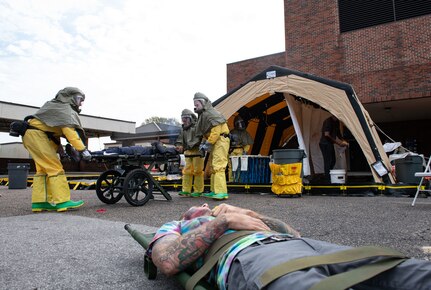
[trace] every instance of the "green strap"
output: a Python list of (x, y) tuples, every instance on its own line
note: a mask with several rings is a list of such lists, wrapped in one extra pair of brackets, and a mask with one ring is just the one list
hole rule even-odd
[(241, 239), (246, 236), (256, 232), (253, 231), (238, 231), (233, 233), (224, 235), (220, 237), (216, 240), (208, 251), (204, 265), (197, 271), (193, 275), (187, 282), (185, 286), (185, 290), (193, 290), (198, 282), (211, 271), (211, 270), (217, 263), (221, 255), (235, 243)]
[(249, 231), (241, 230), (243, 231), (238, 231), (223, 235), (216, 240), (209, 249), (206, 254), (205, 257), (204, 261), (205, 263), (215, 254), (225, 245), (239, 237), (244, 237), (248, 235), (256, 233), (256, 231)]
[(362, 282), (371, 278), (396, 266), (406, 260), (408, 258), (392, 257), (391, 258), (387, 258), (371, 264), (364, 265), (355, 269), (328, 277), (312, 286), (309, 290), (324, 290), (328, 289), (335, 290), (343, 290)]
[(280, 277), (292, 272), (316, 266), (349, 262), (374, 257), (392, 257), (405, 258), (405, 256), (394, 250), (386, 248), (370, 246), (364, 247), (354, 248), (337, 252), (330, 254), (315, 256), (310, 256), (296, 259), (274, 266), (267, 270), (261, 275), (260, 280), (263, 288), (273, 281)]

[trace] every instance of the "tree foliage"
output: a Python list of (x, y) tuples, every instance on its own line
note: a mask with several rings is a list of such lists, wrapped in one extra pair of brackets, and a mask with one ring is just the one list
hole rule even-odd
[(179, 126), (182, 124), (177, 119), (173, 118), (169, 118), (163, 117), (154, 116), (144, 120), (144, 122), (140, 125), (143, 125), (148, 124), (153, 122), (155, 123), (159, 123), (173, 125)]

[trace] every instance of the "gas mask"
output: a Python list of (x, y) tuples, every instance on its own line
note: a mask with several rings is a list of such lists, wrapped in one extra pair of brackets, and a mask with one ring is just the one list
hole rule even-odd
[(240, 119), (236, 121), (234, 125), (236, 129), (242, 130), (245, 129), (245, 122), (241, 119)]

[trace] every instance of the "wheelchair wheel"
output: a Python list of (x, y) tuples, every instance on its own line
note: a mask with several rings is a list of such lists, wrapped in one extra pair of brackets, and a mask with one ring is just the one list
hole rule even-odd
[(121, 175), (118, 171), (114, 170), (107, 170), (100, 175), (96, 182), (96, 192), (99, 199), (103, 202), (107, 204), (114, 204), (120, 200), (123, 196), (121, 180)]
[(152, 196), (153, 186), (153, 182), (148, 172), (142, 169), (136, 169), (129, 172), (126, 176), (124, 183), (123, 193), (128, 203), (134, 206), (141, 206), (148, 202)]

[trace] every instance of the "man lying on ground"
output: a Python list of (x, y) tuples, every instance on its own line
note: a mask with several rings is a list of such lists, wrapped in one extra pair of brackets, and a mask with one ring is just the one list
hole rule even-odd
[[(246, 236), (237, 242), (224, 253), (219, 260), (216, 268), (211, 275), (211, 283), (216, 283), (219, 289), (262, 289), (262, 275), (270, 268), (294, 259), (310, 256), (317, 256), (334, 253), (352, 248), (306, 238), (301, 238), (299, 233), (289, 225), (279, 220), (261, 215), (253, 211), (226, 204), (221, 204), (213, 209), (209, 208), (208, 203), (200, 206), (192, 207), (183, 214), (181, 220), (166, 223), (158, 230), (147, 250), (147, 254), (158, 268), (166, 275), (173, 275), (192, 266), (196, 270), (202, 267), (205, 256), (212, 244), (226, 233), (243, 230), (257, 231)], [(406, 259), (396, 266), (354, 286), (354, 289), (431, 289), (431, 262), (413, 259)], [(330, 276), (348, 271), (384, 259), (380, 257), (374, 257), (355, 261), (311, 267), (289, 273), (271, 282), (265, 289), (308, 289), (317, 283)]]

